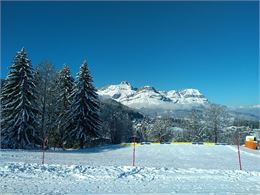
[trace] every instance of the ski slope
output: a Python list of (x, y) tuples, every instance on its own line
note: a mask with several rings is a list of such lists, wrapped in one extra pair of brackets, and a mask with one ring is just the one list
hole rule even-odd
[(260, 151), (255, 151), (241, 147), (241, 156), (243, 171), (239, 171), (236, 146), (185, 145), (187, 144), (177, 145), (159, 145), (141, 145), (136, 148), (136, 167), (132, 167), (132, 147), (123, 147), (118, 145), (98, 147), (90, 149), (53, 152), (46, 152), (45, 165), (41, 165), (42, 152), (36, 151), (12, 150), (2, 150), (0, 154), (0, 180), (1, 192), (15, 194), (75, 194), (98, 193), (188, 193), (192, 194), (197, 193), (225, 193), (260, 194)]

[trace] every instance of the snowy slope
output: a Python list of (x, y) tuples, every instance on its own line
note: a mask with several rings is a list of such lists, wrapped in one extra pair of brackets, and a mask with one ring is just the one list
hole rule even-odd
[(41, 166), (41, 151), (9, 150), (2, 150), (0, 154), (0, 184), (2, 193), (15, 194), (75, 194), (98, 193), (183, 193), (193, 194), (195, 193), (214, 194), (238, 193), (247, 194), (260, 194), (260, 151), (254, 151), (242, 147), (241, 155), (242, 161), (243, 171), (238, 170), (239, 168), (237, 157), (237, 151), (235, 146), (186, 145), (169, 145), (141, 145), (136, 148), (136, 167), (131, 166), (132, 162), (132, 147), (122, 147), (118, 145), (97, 147), (88, 149), (62, 152), (46, 152), (46, 164)]
[(190, 106), (199, 105), (203, 105), (208, 103), (208, 101), (203, 94), (201, 94), (199, 90), (195, 89), (186, 89), (179, 91), (174, 90), (166, 91), (158, 91), (154, 88), (150, 86), (145, 86), (139, 89), (132, 87), (130, 83), (124, 81), (117, 85), (110, 85), (106, 87), (102, 88), (98, 90), (98, 94), (102, 96), (108, 96), (121, 103), (130, 107), (137, 108), (158, 108), (171, 109), (179, 106), (185, 105)]

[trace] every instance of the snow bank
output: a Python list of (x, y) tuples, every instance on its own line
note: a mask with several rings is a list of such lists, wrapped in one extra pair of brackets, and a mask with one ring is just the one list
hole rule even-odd
[(169, 173), (176, 175), (177, 174), (181, 175), (194, 174), (202, 174), (224, 176), (229, 176), (231, 175), (239, 177), (240, 176), (248, 176), (246, 177), (256, 176), (260, 177), (260, 172), (254, 171), (225, 170), (210, 169), (200, 169), (192, 168), (188, 169), (170, 168), (166, 168), (164, 167), (160, 168), (146, 167), (124, 166), (96, 166), (70, 165), (71, 166), (63, 165), (53, 165), (43, 164), (45, 165), (35, 163), (31, 164), (27, 163), (8, 163), (0, 167), (0, 171), (1, 175), (11, 173), (22, 173), (35, 175), (48, 174), (65, 177), (68, 176), (72, 176), (76, 174), (79, 174), (83, 176), (92, 176), (96, 178), (100, 175), (100, 178), (108, 177), (116, 179), (129, 177), (133, 178), (137, 178), (153, 176), (160, 175), (166, 175)]

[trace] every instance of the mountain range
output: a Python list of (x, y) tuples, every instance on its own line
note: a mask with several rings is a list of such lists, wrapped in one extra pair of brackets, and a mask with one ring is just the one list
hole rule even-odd
[[(133, 87), (130, 83), (126, 81), (122, 81), (121, 83), (107, 86), (100, 88), (97, 92), (100, 96), (105, 97), (111, 98), (116, 101), (121, 103), (131, 108), (138, 109), (143, 111), (147, 111), (151, 112), (151, 110), (158, 112), (168, 112), (181, 113), (185, 116), (187, 111), (194, 107), (202, 109), (210, 105), (212, 103), (197, 89), (190, 89), (176, 90), (162, 91), (158, 90), (151, 86), (146, 86), (139, 88)], [(228, 107), (229, 111), (234, 115), (238, 116), (242, 118), (253, 120), (260, 120), (260, 105), (248, 107), (240, 107), (236, 108), (232, 107)]]
[(171, 109), (175, 108), (179, 106), (193, 106), (206, 105), (209, 103), (207, 98), (197, 89), (186, 89), (178, 91), (177, 90), (163, 91), (156, 90), (154, 87), (149, 86), (145, 86), (140, 88), (136, 88), (132, 86), (129, 82), (123, 81), (117, 85), (111, 85), (102, 88), (98, 90), (98, 94), (102, 96), (106, 96), (111, 98), (123, 104), (132, 108), (138, 108), (136, 109), (145, 108), (149, 108), (153, 109), (156, 108)]

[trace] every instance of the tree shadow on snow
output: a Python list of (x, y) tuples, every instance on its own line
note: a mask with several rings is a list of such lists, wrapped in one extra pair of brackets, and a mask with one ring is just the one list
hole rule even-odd
[(126, 147), (119, 144), (117, 145), (104, 145), (100, 146), (92, 147), (81, 149), (70, 149), (60, 150), (62, 149), (56, 150), (46, 150), (46, 152), (50, 152), (65, 153), (93, 153), (108, 152), (108, 151), (120, 149), (124, 148)]

